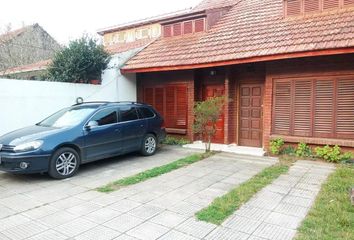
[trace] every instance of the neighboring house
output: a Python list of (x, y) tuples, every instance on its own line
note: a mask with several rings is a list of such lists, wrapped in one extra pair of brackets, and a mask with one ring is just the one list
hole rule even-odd
[(51, 59), (56, 51), (60, 50), (61, 46), (40, 26), (37, 24), (24, 27), (23, 28), (0, 35), (0, 70), (3, 71), (16, 67), (22, 66), (35, 63), (46, 60)]
[(216, 136), (213, 142), (267, 148), (270, 140), (279, 137), (290, 143), (303, 142), (316, 145), (327, 144), (354, 147), (354, 0), (206, 0), (185, 15), (181, 15), (159, 22), (162, 26), (162, 37), (151, 43), (126, 63), (122, 70), (123, 74), (137, 74), (138, 101), (150, 103), (165, 117), (165, 124), (169, 132), (188, 136), (191, 140), (195, 139), (192, 129), (194, 103), (214, 96), (225, 95), (230, 101), (225, 107), (219, 122)]
[(112, 57), (108, 67), (104, 72), (102, 78), (102, 85), (111, 91), (113, 96), (115, 92), (116, 99), (110, 99), (116, 101), (137, 101), (136, 73), (122, 75), (120, 70), (128, 60), (134, 56), (145, 47), (153, 42), (161, 36), (161, 26), (160, 22), (167, 19), (173, 18), (177, 16), (192, 11), (188, 9), (145, 19), (136, 21), (115, 26), (102, 29), (97, 32), (103, 37), (103, 42), (106, 49), (111, 53)]
[(41, 61), (34, 63), (30, 64), (12, 68), (4, 70), (5, 71), (0, 71), (0, 78), (22, 79), (27, 80), (44, 80), (45, 78), (46, 72), (49, 65), (52, 61), (50, 60), (43, 60), (45, 61)]

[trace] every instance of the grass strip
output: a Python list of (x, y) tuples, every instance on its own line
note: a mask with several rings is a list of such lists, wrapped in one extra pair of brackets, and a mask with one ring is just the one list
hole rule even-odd
[(354, 166), (347, 166), (343, 165), (338, 167), (335, 172), (331, 175), (323, 186), (316, 200), (314, 205), (298, 230), (297, 240), (320, 239), (354, 239), (354, 208), (351, 204), (349, 196), (350, 189), (354, 186)]
[(145, 171), (132, 176), (127, 177), (113, 182), (101, 187), (97, 188), (97, 191), (107, 193), (115, 191), (123, 187), (136, 184), (172, 171), (189, 165), (202, 160), (211, 156), (215, 154), (211, 152), (209, 153), (195, 154), (178, 160), (168, 164), (150, 169), (150, 170)]
[(267, 168), (247, 181), (240, 185), (223, 196), (215, 199), (209, 206), (203, 209), (196, 213), (196, 216), (199, 220), (219, 225), (238, 209), (260, 190), (269, 184), (275, 179), (289, 170), (289, 166), (281, 164), (277, 164)]

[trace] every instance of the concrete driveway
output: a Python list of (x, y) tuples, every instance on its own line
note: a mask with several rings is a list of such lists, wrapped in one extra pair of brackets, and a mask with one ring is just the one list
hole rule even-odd
[[(241, 209), (235, 212), (221, 227), (196, 220), (194, 214), (211, 203), (216, 198), (223, 195), (236, 186), (246, 181), (266, 167), (276, 163), (276, 159), (261, 157), (253, 157), (221, 153), (189, 166), (109, 194), (99, 193), (91, 189), (122, 177), (128, 176), (156, 166), (162, 165), (193, 153), (195, 150), (171, 147), (164, 147), (155, 156), (146, 158), (135, 155), (131, 155), (88, 165), (82, 168), (79, 175), (69, 180), (55, 181), (44, 175), (24, 176), (16, 176), (0, 173), (0, 239), (31, 240), (81, 239), (85, 240), (134, 239), (146, 240), (153, 239), (181, 239), (185, 240), (206, 239), (292, 239), (297, 225), (291, 223), (302, 221), (319, 190), (321, 184), (332, 170), (332, 166), (325, 166), (304, 162), (300, 162), (291, 168), (290, 172), (263, 190)], [(302, 203), (303, 214), (295, 219), (292, 209), (299, 209), (298, 203)], [(258, 213), (264, 213), (261, 220)], [(313, 189), (314, 183), (318, 187)]]

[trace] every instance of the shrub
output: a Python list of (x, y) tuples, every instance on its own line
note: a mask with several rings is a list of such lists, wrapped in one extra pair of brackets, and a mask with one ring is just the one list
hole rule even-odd
[(349, 160), (353, 158), (353, 154), (349, 152), (343, 153), (342, 155), (341, 148), (337, 145), (333, 146), (335, 147), (329, 147), (331, 146), (327, 145), (323, 147), (318, 147), (315, 149), (316, 155), (316, 156), (325, 160), (329, 162), (337, 163), (341, 161), (345, 161)]
[(188, 140), (183, 138), (179, 138), (171, 136), (167, 136), (163, 142), (163, 144), (170, 145), (179, 145), (179, 146), (188, 144), (191, 142)]
[(284, 140), (280, 138), (279, 138), (272, 140), (270, 143), (270, 150), (273, 155), (279, 155), (283, 146), (284, 146)]
[(281, 149), (281, 154), (292, 156), (296, 155), (295, 152), (296, 152), (295, 148), (291, 146), (287, 146), (287, 147), (282, 150)]
[(295, 152), (296, 156), (299, 157), (311, 157), (312, 155), (312, 151), (310, 147), (305, 143), (299, 143), (297, 148)]
[(216, 125), (221, 114), (222, 114), (224, 105), (226, 100), (224, 96), (219, 96), (221, 97), (216, 97), (210, 98), (202, 102), (197, 102), (194, 107), (194, 115), (195, 121), (193, 125), (193, 129), (194, 133), (198, 134), (206, 141), (205, 148), (206, 152), (211, 152), (211, 139), (215, 136), (216, 132)]

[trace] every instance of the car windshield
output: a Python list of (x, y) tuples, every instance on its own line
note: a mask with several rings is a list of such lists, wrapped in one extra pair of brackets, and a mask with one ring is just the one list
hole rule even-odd
[(78, 124), (85, 120), (88, 116), (94, 112), (97, 108), (86, 106), (87, 107), (67, 108), (62, 110), (56, 113), (37, 124), (38, 126), (51, 127), (59, 128), (76, 126)]

